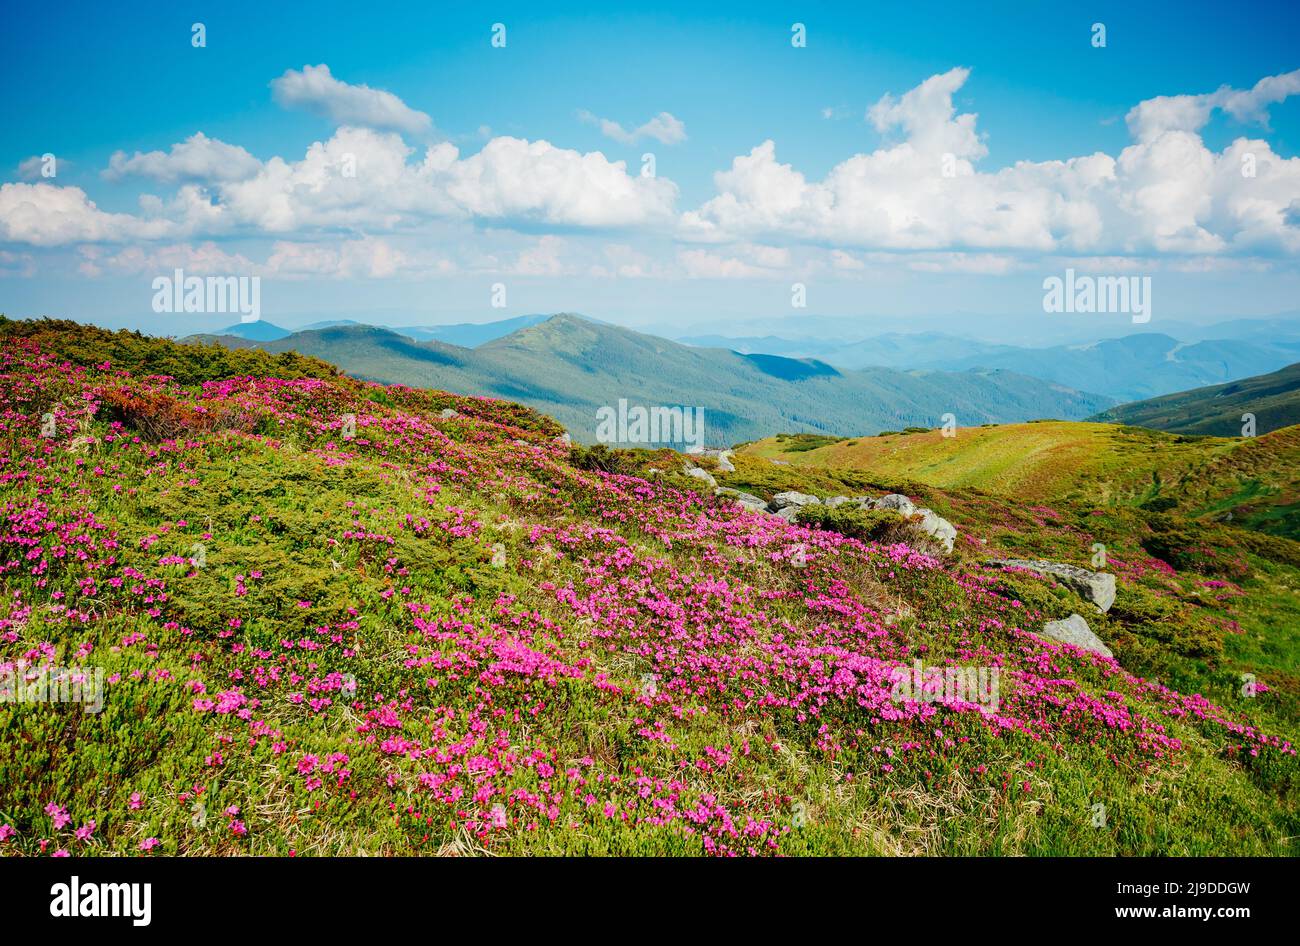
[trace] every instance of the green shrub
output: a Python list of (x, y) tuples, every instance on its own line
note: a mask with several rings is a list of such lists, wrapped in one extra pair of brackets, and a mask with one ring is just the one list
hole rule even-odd
[(833, 532), (863, 541), (890, 542), (899, 540), (907, 534), (906, 522), (902, 516), (891, 510), (864, 510), (852, 505), (829, 507), (821, 504), (802, 507), (796, 517), (798, 524)]

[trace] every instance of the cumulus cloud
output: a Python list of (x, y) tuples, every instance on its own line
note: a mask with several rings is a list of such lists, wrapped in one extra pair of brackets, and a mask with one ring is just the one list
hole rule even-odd
[(546, 235), (538, 239), (535, 245), (521, 252), (514, 264), (508, 271), (514, 275), (527, 276), (554, 276), (563, 274), (568, 270), (560, 257), (566, 245), (564, 239), (551, 235)]
[(867, 111), (867, 119), (884, 135), (901, 129), (910, 148), (918, 154), (935, 155), (950, 153), (960, 158), (977, 159), (988, 153), (975, 129), (977, 116), (973, 114), (957, 115), (951, 97), (968, 79), (969, 69), (955, 68), (945, 73), (932, 76), (896, 100), (888, 93)]
[(169, 152), (155, 151), (144, 153), (137, 151), (129, 158), (124, 151), (117, 151), (111, 156), (108, 168), (101, 172), (106, 180), (119, 180), (128, 176), (137, 175), (165, 183), (174, 183), (182, 180), (205, 181), (230, 181), (246, 179), (257, 173), (261, 166), (260, 162), (244, 148), (226, 143), (198, 132), (183, 142), (174, 144)]
[(973, 114), (957, 114), (951, 98), (969, 76), (962, 68), (931, 77), (898, 99), (886, 94), (866, 115), (888, 142), (874, 152), (851, 156), (816, 181), (777, 159), (775, 142), (765, 141), (715, 175), (717, 195), (682, 217), (679, 232), (683, 239), (717, 243), (774, 238), (892, 251), (1138, 253), (1300, 253), (1300, 234), (1288, 215), (1300, 191), (1300, 158), (1283, 159), (1261, 139), (1239, 138), (1221, 152), (1208, 150), (1198, 132), (1216, 107), (1258, 120), (1267, 106), (1297, 91), (1297, 73), (1268, 78), (1246, 91), (1223, 89), (1205, 96), (1164, 97), (1143, 102), (1129, 113), (1128, 124), (1135, 141), (1115, 157), (1102, 153), (1044, 162), (1023, 161), (998, 171), (980, 172), (974, 164), (987, 153)]
[(328, 66), (322, 65), (306, 65), (301, 71), (290, 69), (271, 83), (274, 100), (285, 108), (300, 108), (327, 118), (339, 125), (356, 125), (419, 135), (427, 133), (432, 129), (432, 119), (425, 113), (411, 108), (393, 93), (363, 85), (353, 85), (334, 78)]
[(198, 136), (170, 150), (118, 160), (118, 168), (157, 175), (211, 172), (205, 184), (186, 183), (167, 200), (149, 194), (141, 198), (142, 216), (102, 213), (80, 189), (44, 184), (6, 184), (0, 192), (0, 239), (44, 245), (79, 242), (169, 238), (249, 232), (280, 234), (344, 227), (384, 233), (438, 218), (583, 228), (672, 227), (678, 190), (670, 180), (629, 174), (624, 161), (611, 161), (599, 152), (582, 153), (541, 142), (507, 137), (492, 138), (479, 152), (462, 158), (456, 146), (445, 142), (430, 146), (421, 157), (396, 134), (345, 126), (326, 141), (312, 143), (301, 160), (289, 161), (277, 156), (252, 168), (217, 176), (211, 158), (230, 146)]
[(626, 145), (632, 145), (644, 139), (653, 139), (665, 145), (674, 145), (685, 141), (687, 137), (684, 123), (668, 112), (661, 112), (640, 126), (629, 131), (621, 124), (615, 121), (598, 117), (588, 111), (580, 111), (579, 118), (589, 124), (597, 125), (605, 136)]
[(116, 241), (165, 238), (177, 229), (171, 220), (142, 218), (133, 215), (100, 211), (81, 188), (43, 183), (7, 183), (0, 186), (0, 241), (46, 246), (53, 246), (79, 242)]
[(197, 246), (186, 243), (161, 246), (132, 246), (113, 252), (96, 245), (78, 247), (81, 262), (79, 268), (84, 275), (95, 277), (108, 273), (134, 275), (165, 273), (180, 268), (194, 275), (254, 275), (258, 265), (242, 254), (228, 252), (209, 240)]
[(54, 179), (48, 174), (52, 171), (54, 176), (65, 173), (73, 167), (72, 162), (65, 159), (59, 159), (53, 155), (33, 155), (20, 162), (16, 168), (17, 176), (20, 180), (32, 182)]
[(297, 279), (318, 278), (352, 278), (385, 279), (401, 275), (435, 274), (444, 275), (456, 269), (448, 260), (408, 253), (379, 238), (364, 237), (321, 243), (276, 241), (264, 261), (258, 262), (239, 252), (230, 252), (210, 240), (196, 245), (188, 243), (145, 247), (133, 245), (112, 253), (100, 246), (79, 247), (81, 259), (80, 270), (84, 275), (95, 277), (108, 273), (132, 275), (167, 273), (179, 268), (193, 275), (255, 275), (267, 278)]
[[(459, 149), (445, 141), (427, 149), (419, 162), (409, 160), (414, 152), (397, 136), (364, 129), (339, 129), (328, 142), (313, 144), (301, 162), (270, 159), (256, 177), (220, 187), (221, 207), (241, 224), (279, 233), (308, 227), (349, 225), (385, 230), (426, 216), (586, 227), (616, 227), (671, 222), (678, 188), (666, 179), (629, 175), (624, 161), (610, 161), (598, 152), (583, 153), (518, 138), (494, 138), (473, 156), (461, 157)], [(354, 176), (342, 173), (349, 163), (356, 166)]]
[(34, 258), (29, 254), (21, 254), (0, 250), (0, 278), (7, 277), (30, 277), (34, 275), (36, 270)]
[(1206, 124), (1216, 109), (1221, 109), (1238, 121), (1267, 125), (1268, 107), (1300, 92), (1300, 69), (1288, 73), (1262, 78), (1249, 90), (1238, 90), (1224, 86), (1212, 93), (1192, 95), (1158, 96), (1140, 103), (1127, 114), (1126, 121), (1132, 135), (1139, 142), (1150, 141), (1168, 131), (1197, 132)]
[[(584, 153), (543, 141), (497, 136), (469, 155), (447, 140), (416, 149), (390, 126), (429, 128), (391, 94), (340, 83), (322, 66), (289, 71), (275, 83), (278, 100), (325, 110), (346, 123), (300, 155), (259, 161), (242, 148), (198, 134), (163, 151), (114, 154), (104, 175), (115, 179), (130, 174), (177, 185), (168, 196), (144, 195), (137, 214), (104, 212), (80, 189), (51, 181), (0, 185), (0, 242), (36, 245), (178, 241), (258, 235), (281, 239), (281, 252), (259, 266), (283, 273), (408, 273), (451, 264), (368, 238), (345, 251), (318, 239), (330, 233), (405, 234), (444, 220), (530, 231), (587, 230), (673, 236), (696, 245), (650, 259), (619, 243), (579, 267), (594, 274), (683, 275), (705, 278), (768, 277), (791, 267), (791, 247), (812, 247), (799, 258), (844, 274), (861, 270), (873, 254), (907, 253), (914, 268), (1003, 273), (1025, 256), (1271, 256), (1300, 253), (1300, 158), (1283, 158), (1261, 137), (1243, 134), (1219, 151), (1208, 149), (1200, 133), (1216, 110), (1243, 121), (1266, 122), (1268, 106), (1300, 92), (1300, 71), (1262, 79), (1249, 89), (1152, 98), (1136, 105), (1126, 116), (1132, 142), (1115, 155), (1099, 153), (981, 170), (987, 150), (974, 113), (959, 113), (953, 101), (970, 76), (964, 67), (934, 75), (900, 95), (883, 95), (865, 114), (883, 140), (875, 150), (846, 157), (817, 180), (779, 158), (775, 141), (764, 141), (714, 175), (715, 195), (684, 215), (677, 212), (678, 187), (666, 178), (640, 176), (599, 151)], [(573, 250), (556, 237), (495, 265), (502, 271), (543, 275), (577, 271)], [(616, 131), (626, 139), (680, 140), (686, 134), (677, 120), (664, 113), (637, 129)]]

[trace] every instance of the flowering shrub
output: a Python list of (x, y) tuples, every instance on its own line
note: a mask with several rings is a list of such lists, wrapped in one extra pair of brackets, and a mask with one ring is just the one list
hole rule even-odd
[[(512, 404), (325, 376), (203, 375), (192, 363), (208, 350), (146, 345), (195, 381), (60, 360), (33, 338), (13, 337), (0, 356), (0, 672), (31, 665), (102, 667), (107, 682), (102, 712), (0, 701), (0, 853), (28, 855), (230, 853), (567, 853), (612, 854), (1277, 852), (1288, 843), (1296, 754), (1286, 734), (1266, 731), (1241, 711), (1136, 675), (1118, 663), (1036, 635), (1053, 598), (1027, 602), (986, 569), (947, 562), (887, 531), (845, 535), (726, 505), (674, 472), (648, 479), (571, 458), (554, 422)], [(998, 667), (1004, 687), (995, 713), (974, 704), (893, 699), (892, 672), (912, 663)], [(1112, 804), (1115, 831), (1084, 831), (1094, 794)], [(71, 449), (84, 430), (97, 439), (97, 453)]]

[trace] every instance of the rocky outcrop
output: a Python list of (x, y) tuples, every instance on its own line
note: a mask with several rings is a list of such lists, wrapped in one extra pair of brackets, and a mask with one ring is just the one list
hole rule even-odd
[(999, 566), (1019, 568), (1054, 576), (1104, 613), (1113, 605), (1116, 595), (1116, 582), (1113, 573), (1095, 572), (1073, 565), (1042, 560), (993, 559), (988, 563)]
[(955, 527), (948, 521), (927, 508), (919, 508), (915, 513), (921, 517), (917, 527), (942, 545), (949, 554), (953, 551), (954, 543), (958, 533)]
[(730, 488), (715, 488), (715, 494), (728, 496), (749, 511), (767, 511), (791, 522), (795, 521), (800, 509), (819, 504), (834, 508), (850, 505), (865, 510), (877, 509), (895, 512), (908, 520), (913, 527), (939, 543), (948, 553), (952, 553), (958, 532), (950, 522), (926, 507), (918, 507), (907, 497), (900, 494), (888, 494), (877, 499), (865, 496), (836, 496), (823, 499), (796, 491), (787, 491), (776, 494), (769, 503), (759, 497)]
[(1076, 646), (1109, 658), (1113, 657), (1113, 653), (1090, 628), (1086, 620), (1076, 612), (1066, 619), (1049, 622), (1042, 629), (1042, 634), (1053, 639)]
[(893, 510), (906, 517), (917, 514), (918, 510), (908, 497), (898, 494), (889, 494), (870, 502), (871, 508)]
[(789, 507), (802, 507), (808, 505), (820, 504), (821, 500), (815, 496), (794, 491), (787, 491), (775, 494), (769, 505), (769, 510), (776, 512)]
[(715, 495), (728, 497), (749, 512), (768, 511), (768, 502), (755, 495), (728, 487), (718, 487), (715, 491)]
[(685, 468), (686, 475), (702, 480), (711, 488), (717, 488), (717, 483), (714, 477), (707, 471), (699, 467), (692, 467)]
[(690, 448), (685, 451), (688, 456), (699, 457), (708, 457), (716, 460), (719, 472), (734, 472), (735, 468), (730, 459), (734, 454), (733, 449), (709, 448)]

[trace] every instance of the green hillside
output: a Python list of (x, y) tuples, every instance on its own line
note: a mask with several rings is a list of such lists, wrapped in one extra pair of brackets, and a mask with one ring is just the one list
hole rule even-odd
[(596, 410), (625, 398), (632, 404), (703, 407), (708, 445), (723, 446), (780, 429), (843, 434), (915, 424), (937, 424), (944, 413), (958, 409), (969, 421), (988, 422), (1027, 419), (1046, 412), (1077, 419), (1107, 406), (1111, 401), (1003, 370), (909, 371), (881, 368), (842, 372), (821, 362), (692, 347), (570, 315), (559, 315), (470, 349), (433, 341), (420, 343), (383, 329), (352, 326), (300, 333), (270, 343), (218, 340), (236, 347), (256, 345), (270, 352), (296, 351), (328, 360), (355, 376), (381, 382), (440, 388), (516, 400), (557, 418), (583, 443), (596, 440)]
[(1300, 364), (1295, 364), (1271, 373), (1117, 406), (1097, 415), (1095, 420), (1134, 425), (1179, 433), (1233, 437), (1243, 435), (1243, 414), (1254, 414), (1256, 434), (1261, 434), (1300, 423)]
[[(98, 701), (0, 700), (0, 844), (5, 854), (234, 854), (1073, 855), (1296, 854), (1300, 546), (1282, 539), (1247, 548), (1242, 529), (1133, 507), (1030, 503), (1002, 494), (918, 487), (914, 494), (961, 527), (957, 548), (945, 555), (914, 532), (851, 536), (832, 516), (825, 529), (739, 509), (684, 472), (680, 454), (568, 447), (553, 420), (513, 403), (361, 382), (300, 356), (184, 345), (62, 323), (0, 323), (0, 669), (29, 681), (56, 674), (102, 683)], [(993, 552), (1084, 563), (1100, 541), (1119, 584), (1113, 608), (1088, 618), (1114, 660), (1040, 637), (1042, 624), (1083, 608), (1073, 591), (1039, 577), (987, 567)], [(871, 473), (778, 464), (744, 453), (724, 480), (760, 492), (913, 489)], [(997, 705), (899, 695), (893, 674), (915, 666), (998, 669)]]
[(1112, 424), (1047, 421), (958, 429), (954, 438), (933, 430), (817, 442), (793, 435), (768, 438), (742, 447), (743, 454), (806, 468), (854, 470), (941, 488), (969, 488), (1032, 502), (1066, 500), (1097, 505), (1174, 509), (1194, 518), (1226, 519), (1271, 534), (1300, 538), (1300, 427), (1290, 427), (1256, 438), (1192, 437)]

